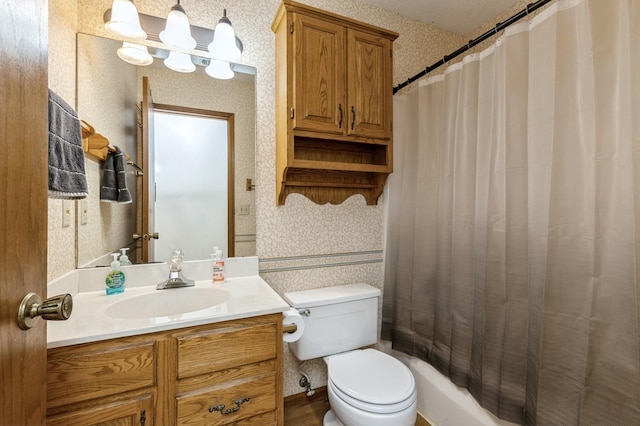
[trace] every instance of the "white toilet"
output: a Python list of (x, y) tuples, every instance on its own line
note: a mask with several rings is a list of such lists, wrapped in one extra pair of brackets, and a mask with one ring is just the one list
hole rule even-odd
[(416, 420), (417, 400), (415, 381), (408, 367), (393, 357), (374, 349), (358, 349), (377, 342), (379, 290), (367, 284), (348, 285), (285, 293), (283, 298), (294, 308), (300, 312), (305, 323), (304, 331), (300, 339), (289, 344), (290, 349), (300, 361), (323, 357), (328, 367), (328, 379), (327, 388), (331, 409), (324, 417), (324, 426), (413, 426)]

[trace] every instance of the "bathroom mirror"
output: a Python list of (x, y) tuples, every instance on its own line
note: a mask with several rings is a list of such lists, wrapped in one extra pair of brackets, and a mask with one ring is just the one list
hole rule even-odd
[[(179, 73), (164, 66), (162, 59), (156, 58), (153, 64), (145, 67), (136, 67), (119, 59), (116, 52), (122, 45), (121, 41), (80, 33), (78, 37), (77, 74), (77, 110), (80, 118), (88, 122), (96, 132), (107, 138), (111, 146), (118, 146), (128, 155), (130, 164), (126, 168), (127, 187), (135, 201), (131, 204), (104, 203), (99, 200), (102, 165), (100, 161), (87, 160), (87, 176), (90, 194), (87, 200), (77, 202), (78, 213), (76, 255), (78, 267), (107, 266), (112, 259), (107, 255), (125, 247), (135, 248), (134, 234), (141, 234), (142, 179), (136, 167), (143, 159), (140, 144), (142, 118), (141, 114), (142, 84), (143, 77), (147, 77), (155, 103), (193, 110), (202, 110), (233, 115), (233, 152), (228, 152), (230, 164), (234, 169), (234, 200), (235, 212), (229, 211), (234, 220), (234, 242), (235, 256), (255, 255), (255, 196), (248, 178), (253, 182), (255, 163), (255, 69), (243, 65), (235, 67), (235, 77), (229, 80), (220, 80), (209, 77), (202, 66), (197, 66), (194, 73)], [(194, 239), (208, 239), (202, 232), (201, 224), (175, 217), (173, 223), (178, 223), (170, 232), (194, 235)], [(199, 209), (202, 203), (190, 205), (190, 200), (197, 202), (196, 197), (184, 196), (175, 210), (177, 217), (179, 211)], [(187, 168), (183, 166), (169, 169), (178, 177), (185, 174), (197, 175), (197, 167)], [(180, 247), (185, 253), (185, 260), (203, 259), (203, 254), (191, 255), (188, 247)], [(157, 253), (155, 261), (165, 261), (171, 253)], [(226, 246), (212, 237), (205, 244)], [(161, 240), (170, 230), (155, 229)], [(210, 221), (217, 221), (205, 211), (201, 216)], [(212, 160), (200, 162), (212, 166), (221, 162)], [(132, 249), (134, 262), (139, 263), (139, 257)], [(177, 143), (175, 149), (181, 152), (186, 148)], [(148, 145), (153, 149), (152, 137)], [(219, 154), (227, 156), (226, 151)]]

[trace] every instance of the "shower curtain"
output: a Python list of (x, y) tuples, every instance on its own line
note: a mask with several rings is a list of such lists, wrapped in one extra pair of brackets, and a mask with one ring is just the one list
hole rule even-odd
[(394, 171), (387, 185), (387, 233), (382, 337), (392, 341), (394, 348), (424, 359), (469, 391), (486, 408), (503, 419), (523, 424), (554, 425), (640, 425), (640, 17), (640, 0), (558, 0), (528, 22), (511, 25), (491, 48), (473, 54), (394, 99)]

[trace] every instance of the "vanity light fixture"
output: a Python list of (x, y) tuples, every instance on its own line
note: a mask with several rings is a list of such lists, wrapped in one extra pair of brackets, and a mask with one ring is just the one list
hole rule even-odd
[(124, 61), (131, 64), (139, 66), (145, 66), (150, 65), (153, 61), (153, 57), (149, 53), (147, 47), (145, 46), (124, 41), (122, 47), (117, 50), (117, 55)]
[(133, 2), (129, 0), (114, 0), (111, 9), (111, 18), (105, 25), (105, 29), (112, 34), (124, 38), (132, 40), (144, 40), (147, 36), (146, 32), (141, 27), (138, 12)]
[(177, 4), (172, 7), (167, 17), (165, 30), (159, 33), (159, 39), (171, 49), (186, 50), (193, 50), (196, 46), (196, 41), (192, 36), (189, 21), (184, 9), (180, 4), (180, 0), (177, 0)]
[(210, 76), (217, 79), (222, 79), (224, 80), (233, 78), (235, 74), (231, 67), (229, 62), (219, 60), (215, 59), (212, 59), (209, 65), (205, 68), (205, 72)]
[[(167, 67), (178, 72), (187, 73), (195, 71), (196, 66), (206, 66), (205, 72), (211, 77), (219, 79), (231, 79), (235, 76), (231, 63), (237, 62), (243, 51), (242, 41), (236, 36), (225, 8), (215, 30), (190, 25), (188, 18), (179, 0), (171, 9), (166, 19), (139, 13), (131, 0), (114, 0), (112, 7), (104, 13), (105, 28), (122, 40), (126, 40), (117, 52), (119, 57), (130, 64), (143, 66), (151, 64), (154, 58), (163, 59)], [(145, 39), (150, 42), (162, 42), (167, 48), (147, 47)], [(115, 32), (120, 28), (128, 29), (126, 32)], [(138, 39), (142, 44), (136, 43)], [(198, 52), (205, 53), (200, 56)]]
[(189, 73), (195, 71), (195, 64), (193, 63), (189, 54), (187, 54), (175, 51), (170, 51), (169, 56), (164, 60), (164, 64), (169, 68), (175, 71), (185, 73)]
[(215, 59), (217, 59), (228, 62), (236, 61), (240, 56), (242, 52), (242, 43), (236, 36), (230, 21), (227, 17), (226, 9), (224, 9), (223, 16), (218, 22), (215, 28), (212, 42), (208, 46), (209, 51)]

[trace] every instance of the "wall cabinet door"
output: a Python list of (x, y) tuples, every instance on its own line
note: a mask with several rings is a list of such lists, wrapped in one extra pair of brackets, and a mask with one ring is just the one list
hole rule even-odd
[(389, 39), (350, 29), (347, 32), (348, 49), (347, 60), (347, 78), (349, 117), (348, 134), (361, 137), (386, 139), (391, 137), (392, 92), (391, 77), (391, 43)]
[(295, 14), (293, 18), (293, 46), (295, 59), (293, 63), (294, 96), (293, 128), (299, 130), (307, 130), (340, 135), (345, 133), (345, 73), (344, 69), (345, 47), (345, 31), (342, 26), (326, 21), (303, 15)]
[(350, 29), (331, 22), (298, 14), (294, 14), (294, 63), (293, 78), (295, 85), (294, 99), (293, 128), (297, 130), (318, 131), (326, 134), (349, 135), (370, 138), (389, 139), (391, 134), (390, 118), (392, 97), (391, 80), (391, 43), (389, 39)]

